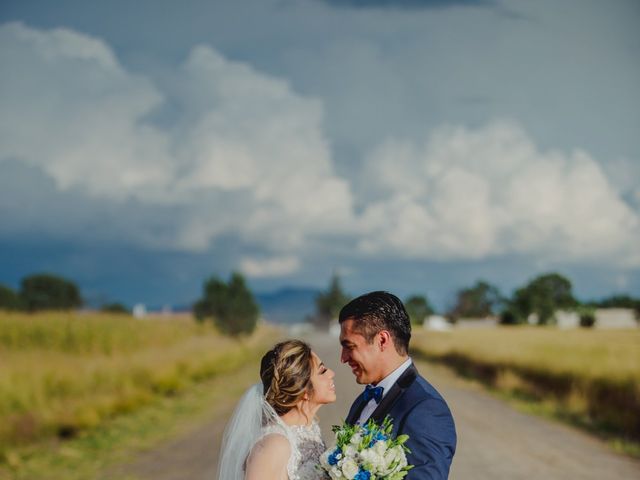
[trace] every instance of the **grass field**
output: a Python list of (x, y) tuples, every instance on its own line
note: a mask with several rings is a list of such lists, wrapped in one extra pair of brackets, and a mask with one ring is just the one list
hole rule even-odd
[[(131, 464), (163, 442), (169, 441), (213, 421), (225, 422), (223, 415), (228, 412), (242, 392), (255, 380), (259, 365), (259, 354), (253, 358), (245, 359), (239, 369), (223, 373), (195, 385), (177, 395), (169, 397), (159, 397), (153, 402), (125, 415), (120, 415), (92, 429), (82, 431), (75, 437), (63, 440), (55, 439), (10, 452), (11, 461), (0, 466), (0, 480), (134, 480), (138, 478), (131, 469)], [(210, 445), (213, 455), (215, 446)]]
[(414, 355), (449, 365), (465, 376), (476, 378), (498, 391), (539, 406), (539, 410), (603, 435), (636, 451), (640, 442), (640, 330), (594, 330), (584, 329), (563, 331), (555, 328), (526, 327), (487, 329), (462, 329), (449, 332), (415, 332), (413, 343)]
[(0, 463), (11, 464), (24, 452), (30, 452), (39, 445), (70, 439), (102, 427), (117, 418), (130, 415), (163, 399), (179, 396), (214, 377), (233, 371), (249, 361), (255, 361), (256, 352), (262, 352), (276, 337), (275, 331), (263, 326), (249, 338), (235, 340), (222, 336), (210, 324), (198, 324), (191, 318), (162, 318), (139, 320), (126, 316), (104, 314), (52, 313), (27, 314), (0, 312)]

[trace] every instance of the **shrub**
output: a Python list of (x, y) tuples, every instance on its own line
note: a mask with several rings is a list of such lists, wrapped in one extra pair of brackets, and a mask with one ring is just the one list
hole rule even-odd
[(579, 317), (581, 327), (590, 328), (594, 326), (596, 320), (595, 315), (595, 311), (592, 307), (584, 306), (580, 306), (577, 310)]
[(350, 299), (348, 295), (343, 291), (339, 276), (334, 273), (327, 290), (319, 293), (315, 298), (316, 312), (315, 322), (318, 327), (324, 329), (328, 328), (332, 320), (337, 318), (341, 309)]
[(194, 304), (194, 313), (197, 320), (202, 321), (210, 317), (221, 332), (229, 335), (236, 336), (243, 334), (250, 334), (255, 329), (259, 313), (258, 307), (252, 294), (246, 285), (243, 277), (238, 273), (233, 273), (228, 284), (216, 277), (212, 277), (205, 282), (203, 288), (203, 297)]
[(522, 318), (515, 313), (512, 309), (507, 309), (500, 313), (499, 323), (503, 325), (515, 325), (524, 323)]
[(0, 309), (11, 310), (16, 310), (20, 308), (20, 299), (18, 295), (10, 288), (0, 284)]
[(427, 317), (434, 314), (434, 310), (426, 297), (421, 295), (413, 295), (405, 300), (404, 304), (412, 324), (417, 325), (422, 325)]
[(568, 279), (561, 275), (556, 273), (550, 273), (539, 276), (531, 281), (528, 285), (517, 290), (511, 302), (512, 308), (516, 310), (519, 317), (527, 318), (532, 314), (537, 315), (539, 325), (549, 324), (555, 322), (554, 313), (558, 310), (569, 310), (577, 307), (577, 302), (573, 296), (571, 283)]
[(110, 303), (103, 305), (100, 309), (101, 311), (106, 313), (125, 314), (129, 314), (130, 310), (122, 304), (120, 303)]
[(78, 287), (72, 282), (60, 277), (48, 274), (36, 274), (23, 279), (21, 283), (20, 297), (25, 308), (30, 311), (45, 310), (62, 310), (80, 307), (82, 303)]

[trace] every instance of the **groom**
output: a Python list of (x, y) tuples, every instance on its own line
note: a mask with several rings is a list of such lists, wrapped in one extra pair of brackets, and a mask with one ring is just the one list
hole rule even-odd
[(415, 466), (408, 473), (406, 480), (447, 479), (456, 446), (456, 433), (452, 415), (444, 399), (418, 372), (408, 354), (411, 327), (408, 315), (401, 301), (389, 292), (375, 291), (356, 298), (343, 307), (339, 315), (341, 352), (341, 362), (349, 364), (358, 384), (367, 385), (366, 389), (354, 402), (346, 419), (347, 423), (365, 423), (370, 417), (380, 424), (387, 414), (393, 421), (394, 435), (406, 434), (410, 437), (406, 444), (411, 451), (407, 456), (408, 463)]

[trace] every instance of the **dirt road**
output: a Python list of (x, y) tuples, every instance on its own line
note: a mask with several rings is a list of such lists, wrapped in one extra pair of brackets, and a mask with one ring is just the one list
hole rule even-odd
[[(455, 418), (458, 435), (458, 446), (450, 477), (454, 480), (502, 480), (537, 479), (552, 480), (579, 479), (589, 480), (616, 479), (640, 479), (640, 462), (615, 453), (605, 444), (579, 431), (539, 418), (513, 411), (510, 407), (467, 382), (462, 382), (446, 371), (423, 363), (418, 363), (419, 371), (435, 385), (448, 402)], [(220, 438), (231, 409), (229, 404), (213, 413), (210, 421), (184, 436), (147, 453), (121, 471), (143, 480), (215, 480), (215, 469)], [(309, 339), (313, 347), (325, 362), (336, 371), (337, 402), (320, 410), (321, 425), (327, 441), (331, 441), (330, 426), (343, 420), (352, 401), (362, 388), (355, 383), (349, 369), (339, 364), (337, 339), (326, 335), (319, 335)]]

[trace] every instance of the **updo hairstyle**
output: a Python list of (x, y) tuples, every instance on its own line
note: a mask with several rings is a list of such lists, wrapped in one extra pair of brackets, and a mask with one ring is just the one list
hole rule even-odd
[(298, 340), (288, 340), (277, 344), (262, 357), (260, 373), (266, 401), (270, 404), (278, 415), (282, 416), (294, 407), (303, 397), (305, 393), (312, 394), (313, 390), (311, 379), (314, 363), (310, 346), (305, 342)]

